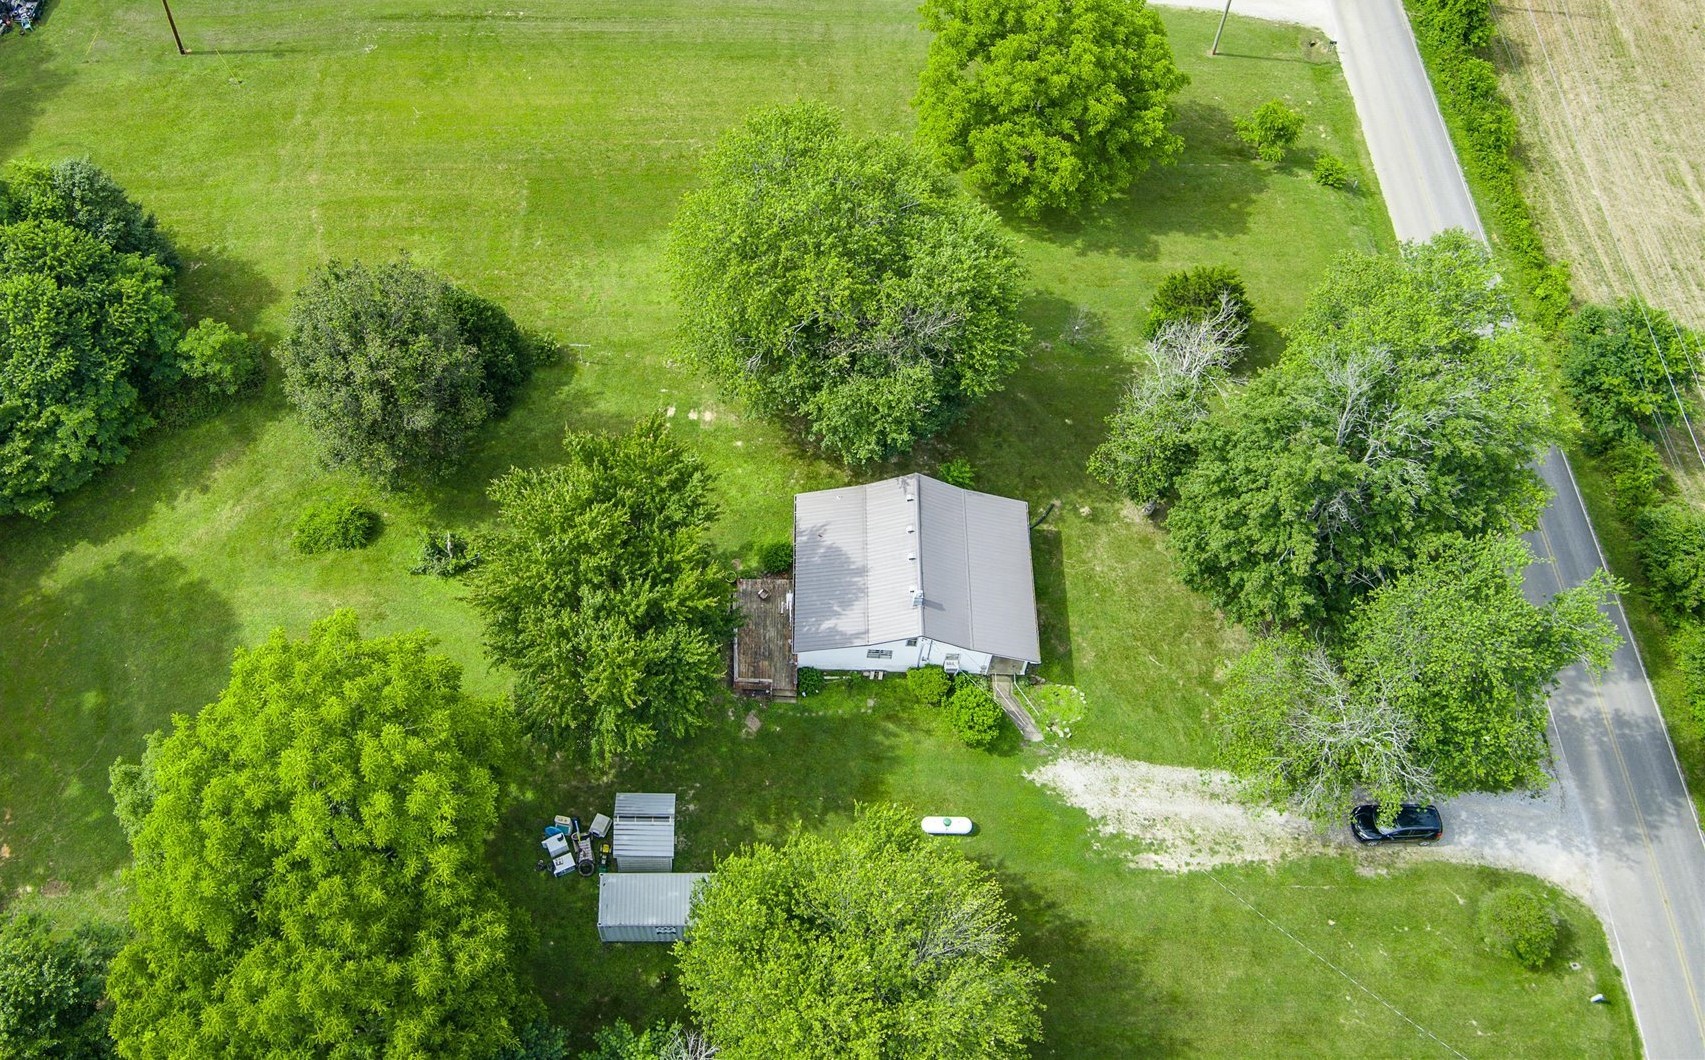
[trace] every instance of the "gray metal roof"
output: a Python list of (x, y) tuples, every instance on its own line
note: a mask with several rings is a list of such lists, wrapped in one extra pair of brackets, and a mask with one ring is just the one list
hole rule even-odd
[[(923, 636), (965, 649), (1028, 662), (1040, 662), (1027, 508), (1024, 502), (959, 488), (917, 473), (865, 485), (800, 494), (795, 499), (794, 645), (797, 652), (861, 646)], [(922, 605), (914, 605), (914, 590), (922, 590)]]
[(615, 802), (615, 816), (618, 821), (625, 816), (660, 817), (671, 817), (675, 815), (676, 793), (618, 793)]
[(598, 925), (630, 925), (657, 926), (680, 925), (686, 922), (694, 886), (712, 874), (706, 873), (631, 873), (615, 872), (599, 876)]
[(619, 865), (623, 858), (672, 858), (674, 854), (674, 821), (663, 821), (623, 819), (618, 816), (611, 835), (612, 852)]

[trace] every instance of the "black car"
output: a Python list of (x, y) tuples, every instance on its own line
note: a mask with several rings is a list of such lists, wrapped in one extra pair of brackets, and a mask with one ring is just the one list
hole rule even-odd
[(1442, 818), (1435, 805), (1402, 804), (1395, 820), (1389, 827), (1381, 828), (1378, 822), (1381, 807), (1376, 804), (1363, 804), (1354, 808), (1351, 815), (1351, 827), (1356, 840), (1365, 843), (1377, 843), (1397, 841), (1430, 842), (1439, 840), (1443, 834)]

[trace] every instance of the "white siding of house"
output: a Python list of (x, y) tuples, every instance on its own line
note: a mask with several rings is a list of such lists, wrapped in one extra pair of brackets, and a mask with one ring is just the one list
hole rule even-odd
[[(873, 645), (802, 652), (797, 656), (799, 666), (828, 671), (871, 671), (902, 672), (928, 665), (947, 666), (950, 653), (958, 655), (957, 666), (961, 672), (987, 674), (993, 657), (990, 653), (974, 651), (920, 637), (917, 644), (909, 645), (903, 640)], [(871, 650), (892, 652), (891, 657), (874, 659), (869, 654)]]

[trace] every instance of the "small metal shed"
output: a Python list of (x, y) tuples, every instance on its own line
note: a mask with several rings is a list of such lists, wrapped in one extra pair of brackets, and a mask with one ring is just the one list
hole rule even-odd
[(675, 811), (676, 797), (674, 793), (619, 793), (616, 798), (612, 838), (612, 853), (617, 873), (667, 873), (671, 871), (675, 846)]
[(597, 928), (600, 941), (607, 942), (672, 943), (685, 935), (688, 924), (691, 900), (695, 885), (712, 874), (706, 873), (653, 872), (649, 873), (611, 873), (600, 876), (599, 904)]

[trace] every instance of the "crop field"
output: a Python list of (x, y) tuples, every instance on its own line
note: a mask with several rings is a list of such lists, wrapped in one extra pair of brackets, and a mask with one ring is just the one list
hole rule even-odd
[(1549, 251), (1572, 266), (1579, 297), (1604, 302), (1636, 291), (1695, 327), (1705, 326), (1705, 209), (1705, 110), (1700, 107), (1700, 86), (1705, 84), (1705, 10), (1691, 0), (1558, 0), (1496, 4), (1499, 66), (1516, 110), (1530, 177), (1529, 196)]
[[(572, 346), (574, 355), (538, 374), (513, 412), (487, 429), (470, 464), (429, 489), (372, 496), (386, 523), (378, 542), (362, 552), (298, 557), (287, 538), (302, 504), (346, 480), (324, 471), (277, 381), (213, 419), (146, 435), (126, 462), (64, 500), (50, 523), (0, 519), (0, 903), (25, 902), (64, 918), (123, 916), (127, 850), (107, 793), (109, 763), (140, 751), (144, 734), (209, 701), (225, 683), (232, 652), (281, 626), (297, 634), (334, 607), (354, 607), (369, 632), (427, 628), (480, 694), (502, 694), (509, 679), (484, 661), (477, 620), (453, 582), (407, 574), (422, 528), (476, 525), (491, 512), (484, 486), (504, 469), (553, 461), (564, 429), (613, 429), (658, 409), (719, 474), (717, 544), (734, 561), (789, 530), (792, 493), (853, 480), (715, 392), (679, 361), (676, 312), (659, 259), (667, 224), (704, 148), (751, 107), (809, 96), (841, 106), (857, 131), (908, 135), (911, 97), (927, 43), (910, 0), (546, 0), (512, 11), (429, 7), (413, 0), (177, 4), (190, 57), (178, 57), (157, 5), (88, 0), (55, 5), (35, 35), (0, 39), (0, 159), (88, 155), (159, 216), (184, 253), (183, 305), (276, 341), (306, 271), (327, 258), (378, 260), (405, 252)], [(592, 888), (535, 873), (537, 827), (554, 812), (587, 811), (618, 789), (681, 791), (684, 870), (706, 869), (744, 842), (845, 824), (856, 801), (889, 797), (978, 819), (965, 849), (996, 871), (1017, 912), (1025, 954), (1050, 968), (1041, 1056), (1106, 1057), (1181, 1053), (1307, 1055), (1631, 1056), (1638, 1052), (1625, 1004), (1585, 1005), (1595, 990), (1623, 998), (1599, 925), (1571, 902), (1566, 957), (1538, 974), (1486, 954), (1474, 924), (1480, 898), (1512, 877), (1497, 871), (1368, 855), (1325, 857), (1177, 875), (1131, 868), (1132, 840), (1101, 836), (1090, 818), (1026, 777), (1051, 750), (1009, 745), (971, 753), (910, 702), (902, 682), (852, 682), (803, 704), (767, 708), (754, 735), (733, 703), (699, 737), (652, 763), (595, 776), (568, 755), (518, 763), (511, 807), (490, 854), (523, 925), (525, 968), (578, 1046), (600, 1022), (680, 1013), (666, 948), (598, 946)], [(1175, 268), (1223, 261), (1241, 269), (1255, 306), (1254, 361), (1272, 360), (1308, 291), (1337, 253), (1392, 243), (1339, 68), (1299, 30), (1240, 21), (1236, 56), (1206, 59), (1214, 16), (1169, 10), (1164, 16), (1190, 85), (1178, 102), (1184, 157), (1083, 220), (1011, 225), (1031, 274), (1032, 358), (994, 399), (904, 467), (964, 456), (978, 469), (978, 487), (1055, 509), (1035, 540), (1046, 676), (1081, 687), (1089, 704), (1071, 748), (1191, 767), (1213, 762), (1209, 709), (1224, 665), (1243, 640), (1175, 578), (1159, 532), (1082, 469), (1135, 362), (1130, 350), (1154, 285)], [(1309, 125), (1295, 158), (1278, 167), (1251, 162), (1231, 122), (1273, 96), (1304, 109)], [(1354, 194), (1315, 186), (1308, 167), (1325, 150), (1349, 159), (1363, 176)]]

